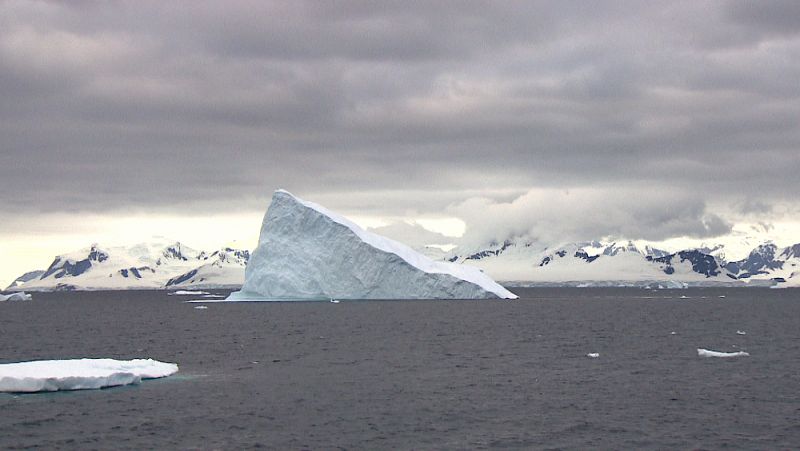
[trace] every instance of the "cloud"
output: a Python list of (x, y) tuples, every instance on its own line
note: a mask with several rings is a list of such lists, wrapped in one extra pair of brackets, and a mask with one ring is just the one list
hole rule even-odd
[(488, 198), (473, 198), (451, 207), (449, 211), (466, 222), (468, 226), (462, 243), (467, 247), (483, 245), (508, 239), (550, 244), (597, 239), (640, 239), (654, 241), (675, 237), (706, 238), (715, 237), (730, 232), (731, 224), (715, 214), (707, 211), (703, 202), (689, 193), (676, 190), (671, 192), (657, 191), (648, 191), (646, 187), (628, 187), (624, 188), (587, 188), (566, 190), (544, 189), (533, 190), (509, 202), (498, 202)]
[(745, 215), (767, 215), (773, 212), (773, 206), (766, 202), (762, 200), (758, 199), (747, 198), (738, 205), (738, 211)]
[(390, 238), (405, 244), (413, 248), (421, 248), (433, 244), (445, 245), (452, 243), (454, 239), (439, 233), (428, 230), (417, 223), (411, 223), (403, 221), (398, 221), (385, 226), (370, 228), (370, 230), (376, 233)]
[[(167, 2), (0, 2), (0, 213), (91, 212), (106, 214), (129, 210), (230, 213), (264, 208), (273, 189), (283, 187), (345, 213), (405, 217), (439, 214), (449, 206), (485, 236), (492, 224), (466, 207), (485, 208), (512, 217), (502, 234), (577, 236), (592, 233), (663, 237), (670, 234), (706, 236), (726, 230), (727, 224), (705, 207), (722, 203), (735, 210), (737, 200), (747, 197), (796, 204), (800, 105), (800, 44), (791, 1), (760, 4), (678, 1), (667, 4), (602, 1), (589, 5), (569, 2), (335, 2), (196, 2), (191, 9)], [(575, 206), (561, 211), (530, 193), (546, 192), (594, 213), (587, 220)], [(537, 208), (566, 221), (564, 227), (537, 216)]]

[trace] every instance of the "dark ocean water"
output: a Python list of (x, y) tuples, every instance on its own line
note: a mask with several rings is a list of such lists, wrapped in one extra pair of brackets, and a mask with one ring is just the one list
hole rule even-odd
[[(523, 298), (516, 301), (437, 301), (211, 304), (204, 311), (162, 292), (35, 293), (33, 302), (0, 304), (0, 363), (24, 360), (87, 357), (135, 358), (148, 357), (180, 364), (178, 375), (135, 386), (89, 391), (26, 395), (0, 394), (0, 449), (32, 448), (105, 449), (238, 449), (260, 447), (275, 449), (649, 449), (800, 449), (800, 290), (708, 289), (650, 291), (639, 289), (514, 289)], [(697, 357), (697, 347), (726, 351), (747, 350), (751, 357), (724, 359)], [(596, 360), (585, 356), (594, 351), (601, 354)]]

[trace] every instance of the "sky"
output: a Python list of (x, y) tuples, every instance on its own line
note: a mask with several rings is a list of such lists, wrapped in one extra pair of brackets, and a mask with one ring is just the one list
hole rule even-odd
[(144, 241), (154, 235), (174, 237), (197, 248), (209, 249), (233, 242), (252, 248), (272, 192), (280, 187), (410, 242), (447, 238), (466, 247), (512, 238), (548, 243), (593, 239), (641, 240), (666, 243), (734, 241), (753, 235), (785, 244), (800, 242), (800, 181), (800, 2), (794, 1), (523, 1), (353, 2), (271, 1), (0, 1), (0, 286), (29, 269), (46, 267), (55, 255), (98, 243), (112, 245)]

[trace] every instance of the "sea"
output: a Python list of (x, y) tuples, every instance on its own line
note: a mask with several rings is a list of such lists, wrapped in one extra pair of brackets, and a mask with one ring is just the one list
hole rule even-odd
[[(212, 449), (345, 450), (420, 449), (433, 450), (492, 449), (800, 449), (800, 289), (698, 288), (679, 290), (647, 290), (639, 288), (519, 288), (515, 301), (371, 301), (248, 303), (208, 303), (205, 310), (185, 301), (199, 298), (156, 291), (34, 293), (33, 301), (0, 303), (0, 363), (42, 359), (92, 358), (151, 358), (180, 365), (177, 375), (118, 388), (37, 394), (0, 394), (0, 449)], [(699, 357), (698, 348), (724, 352), (748, 352), (749, 356), (730, 358)]]

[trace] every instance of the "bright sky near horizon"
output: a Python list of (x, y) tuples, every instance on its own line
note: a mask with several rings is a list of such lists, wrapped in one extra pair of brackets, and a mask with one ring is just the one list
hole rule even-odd
[(642, 240), (673, 246), (710, 242), (738, 243), (772, 239), (781, 244), (800, 242), (800, 153), (800, 3), (792, 0), (695, 2), (564, 1), (311, 2), (198, 1), (191, 4), (155, 1), (73, 2), (0, 0), (0, 245), (0, 289), (21, 273), (48, 265), (53, 256), (100, 242), (108, 246), (143, 241), (154, 235), (171, 237), (198, 248), (212, 249), (233, 241), (252, 248), (272, 190), (282, 188), (407, 241), (440, 240), (442, 232), (469, 247), (510, 238), (552, 243), (596, 239)]

